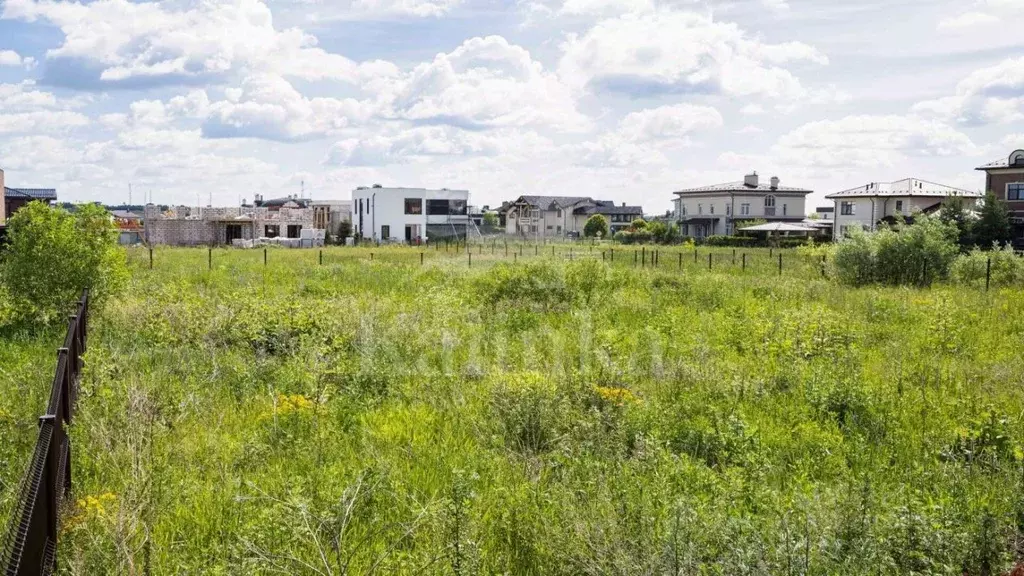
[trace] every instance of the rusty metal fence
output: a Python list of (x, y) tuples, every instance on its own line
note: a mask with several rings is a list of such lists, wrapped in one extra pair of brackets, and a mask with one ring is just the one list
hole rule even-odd
[(84, 291), (75, 314), (70, 317), (68, 329), (63, 345), (58, 351), (58, 361), (46, 412), (39, 420), (39, 434), (31, 462), (23, 479), (13, 512), (0, 548), (0, 567), (3, 576), (33, 576), (52, 573), (55, 565), (56, 544), (59, 530), (61, 506), (71, 487), (71, 447), (66, 428), (71, 422), (78, 390), (82, 355), (86, 349), (88, 314), (88, 291)]

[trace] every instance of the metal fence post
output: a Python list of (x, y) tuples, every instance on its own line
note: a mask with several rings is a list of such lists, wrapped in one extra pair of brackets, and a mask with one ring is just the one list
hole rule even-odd
[(709, 272), (712, 268), (713, 256), (713, 254), (709, 252), (708, 257), (708, 268)]
[(986, 282), (985, 284), (986, 288), (986, 292), (989, 291), (990, 284), (991, 262), (991, 257), (987, 258), (986, 273)]
[(420, 261), (421, 267), (424, 263), (424, 252), (421, 251), (420, 254)]
[(267, 252), (267, 248), (264, 248), (263, 253), (263, 257), (264, 265), (266, 268), (268, 259)]
[(744, 252), (741, 257), (741, 266), (742, 266), (741, 270), (745, 272), (746, 264), (746, 255)]
[(322, 250), (323, 249), (319, 250), (319, 265), (323, 266), (323, 254)]
[(212, 248), (208, 248), (208, 269), (212, 270)]
[(778, 267), (779, 275), (781, 276), (783, 268), (783, 264), (782, 255), (781, 253), (778, 257)]
[(153, 270), (153, 248), (151, 247), (150, 246), (148, 250), (149, 254), (149, 268)]
[(678, 267), (681, 271), (682, 267), (682, 262), (683, 256), (681, 252), (678, 255)]
[(468, 267), (471, 267), (472, 265), (472, 255), (471, 251), (467, 250), (468, 260)]

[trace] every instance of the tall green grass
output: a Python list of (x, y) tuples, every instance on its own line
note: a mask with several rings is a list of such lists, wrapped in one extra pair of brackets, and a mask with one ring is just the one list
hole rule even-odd
[[(727, 249), (714, 249), (712, 270), (689, 252), (663, 250), (658, 269), (633, 267), (631, 248), (601, 262), (599, 248), (557, 246), (555, 254), (505, 258), (500, 244), (493, 255), (448, 252), (402, 248), (325, 249), (321, 267), (317, 251), (269, 250), (266, 268), (261, 251), (214, 250), (211, 271), (206, 249), (158, 249), (150, 271), (147, 252), (134, 252), (132, 287), (94, 316), (78, 417), (73, 428), (76, 505), (67, 511), (59, 549), (63, 573), (244, 574), (985, 574), (1007, 569), (1017, 557), (1024, 515), (1022, 409), (1024, 294), (1019, 290), (847, 288), (821, 277), (818, 256), (785, 251), (783, 275), (764, 249), (744, 272)], [(3, 366), (0, 392), (12, 399), (17, 380)], [(13, 341), (28, 356), (46, 359), (33, 342)]]

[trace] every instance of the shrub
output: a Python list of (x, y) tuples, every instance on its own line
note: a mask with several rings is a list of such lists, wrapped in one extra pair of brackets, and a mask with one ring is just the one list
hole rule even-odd
[(567, 264), (565, 275), (565, 282), (568, 289), (577, 297), (589, 305), (593, 299), (609, 291), (611, 285), (608, 267), (602, 261), (591, 259), (580, 259)]
[(653, 239), (652, 233), (645, 228), (644, 229), (630, 230), (623, 230), (619, 232), (614, 236), (614, 240), (623, 244), (643, 244), (650, 243)]
[(504, 263), (495, 266), (490, 274), (480, 277), (477, 282), (477, 289), (484, 301), (491, 305), (504, 301), (512, 301), (529, 304), (538, 304), (546, 307), (569, 302), (572, 296), (565, 283), (561, 268), (545, 262), (532, 262), (516, 266)]
[(971, 284), (980, 285), (984, 283), (989, 259), (991, 259), (991, 270), (990, 281), (992, 285), (999, 286), (1019, 285), (1024, 282), (1024, 259), (1018, 257), (1009, 245), (1002, 248), (995, 248), (990, 252), (985, 252), (977, 248), (968, 253), (958, 256), (951, 266), (950, 275), (955, 282), (962, 284)]
[(525, 454), (534, 454), (546, 451), (552, 447), (558, 435), (557, 428), (560, 421), (560, 401), (555, 384), (539, 373), (531, 371), (507, 374), (492, 387), (490, 405), (496, 423), (500, 426), (506, 445), (510, 448)]
[(757, 239), (753, 237), (739, 236), (732, 236), (714, 235), (706, 238), (704, 243), (709, 246), (728, 247), (748, 247), (756, 245)]
[(846, 284), (857, 286), (873, 283), (896, 285), (929, 284), (937, 278), (945, 278), (958, 251), (958, 231), (955, 226), (927, 216), (920, 216), (913, 225), (898, 223), (895, 228), (887, 228), (871, 233), (855, 230), (849, 238), (837, 247), (834, 262), (839, 280)]
[(127, 281), (128, 273), (124, 251), (117, 245), (117, 230), (109, 213), (97, 204), (79, 205), (74, 213), (39, 202), (32, 202), (15, 213), (8, 223), (9, 248), (3, 261), (3, 279), (23, 319), (46, 323), (63, 319), (86, 288), (90, 289), (93, 301), (98, 302), (121, 289)]
[(587, 237), (600, 237), (604, 238), (608, 236), (609, 230), (607, 219), (602, 214), (594, 214), (587, 219), (584, 228), (584, 235)]

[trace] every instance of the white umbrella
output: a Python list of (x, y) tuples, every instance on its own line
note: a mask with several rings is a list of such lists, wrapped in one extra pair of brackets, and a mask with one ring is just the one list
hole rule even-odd
[(763, 224), (739, 228), (738, 231), (753, 232), (814, 232), (818, 229), (806, 226), (781, 222), (772, 222)]

